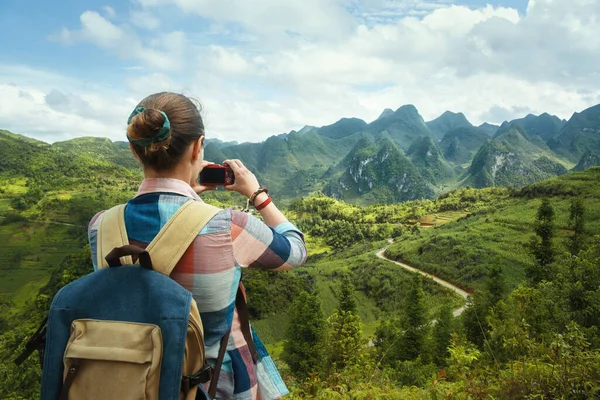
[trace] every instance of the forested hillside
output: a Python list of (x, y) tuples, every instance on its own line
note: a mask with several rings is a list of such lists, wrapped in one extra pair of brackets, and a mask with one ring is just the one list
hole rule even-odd
[[(324, 187), (316, 170), (325, 168), (358, 205), (328, 197), (319, 190), (298, 198), (287, 196), (285, 213), (305, 232), (310, 255), (307, 265), (292, 272), (243, 272), (254, 326), (285, 375), (293, 398), (471, 398), (475, 399), (554, 398), (588, 399), (600, 396), (600, 345), (599, 338), (600, 304), (600, 167), (593, 168), (533, 183), (538, 178), (515, 185), (520, 187), (456, 188), (436, 197), (431, 181), (461, 172), (449, 162), (433, 138), (419, 139), (403, 150), (388, 133), (378, 137), (352, 132), (343, 147), (327, 148), (329, 140), (340, 140), (341, 131), (364, 125), (356, 121), (346, 121), (323, 137), (314, 129), (271, 140), (268, 152), (274, 163), (287, 163), (277, 182), (297, 179), (299, 188), (308, 181), (292, 167), (347, 152), (336, 164), (316, 166), (310, 182), (312, 188)], [(86, 225), (95, 212), (126, 200), (134, 194), (142, 173), (127, 157), (126, 145), (99, 140), (79, 140), (50, 145), (2, 131), (0, 186), (0, 355), (0, 399), (36, 399), (41, 374), (35, 356), (19, 367), (11, 362), (42, 319), (56, 290), (92, 269), (86, 241)], [(548, 165), (564, 165), (564, 161), (521, 127), (508, 124), (485, 143), (514, 146), (548, 159)], [(436, 275), (449, 283), (446, 287), (375, 255), (385, 248), (382, 256)], [(219, 206), (242, 206), (243, 200), (221, 190), (206, 198)], [(270, 171), (264, 155), (254, 159), (259, 173), (267, 183)], [(432, 192), (426, 196), (398, 197), (416, 185)], [(219, 152), (245, 145), (247, 150), (260, 145), (212, 143)], [(320, 149), (312, 155), (302, 154), (306, 139)], [(466, 304), (457, 291), (459, 287), (471, 294)], [(451, 126), (454, 140), (461, 130), (474, 128)], [(343, 187), (358, 177), (358, 187)], [(509, 171), (496, 170), (496, 177), (507, 176)], [(409, 107), (398, 114), (415, 115)], [(481, 171), (489, 167), (482, 156)], [(383, 114), (393, 120), (395, 112)]]
[[(335, 198), (358, 204), (392, 203), (414, 199), (432, 199), (453, 189), (466, 186), (480, 188), (494, 186), (521, 187), (540, 180), (562, 175), (572, 169), (581, 170), (598, 164), (600, 153), (598, 134), (600, 130), (600, 105), (575, 114), (567, 121), (545, 113), (504, 122), (500, 127), (488, 123), (474, 127), (462, 113), (447, 112), (427, 123), (414, 105), (405, 105), (395, 110), (387, 109), (375, 120), (369, 123), (357, 118), (343, 118), (333, 124), (321, 127), (306, 126), (300, 130), (272, 136), (260, 143), (240, 143), (211, 139), (209, 131), (205, 155), (207, 160), (219, 163), (228, 158), (239, 158), (264, 181), (269, 183), (271, 191), (286, 200), (316, 191), (322, 191)], [(0, 131), (0, 139), (4, 145), (0, 167), (6, 170), (18, 170), (29, 162), (33, 150), (64, 160), (91, 158), (98, 164), (110, 162), (130, 170), (139, 171), (136, 161), (131, 157), (127, 142), (113, 142), (105, 138), (78, 138), (50, 145), (5, 131)], [(379, 152), (393, 156), (393, 160), (387, 161), (375, 155)], [(21, 143), (18, 150), (13, 149), (15, 140)]]

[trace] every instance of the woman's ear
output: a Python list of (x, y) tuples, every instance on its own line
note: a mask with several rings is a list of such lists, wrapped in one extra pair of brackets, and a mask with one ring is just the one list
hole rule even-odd
[(199, 139), (194, 142), (192, 154), (193, 161), (198, 160), (202, 161), (204, 152), (204, 136), (201, 136)]

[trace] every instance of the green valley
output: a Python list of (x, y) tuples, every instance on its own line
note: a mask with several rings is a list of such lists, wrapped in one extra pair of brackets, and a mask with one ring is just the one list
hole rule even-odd
[[(589, 398), (599, 394), (600, 355), (598, 301), (600, 290), (600, 207), (598, 152), (587, 150), (575, 170), (574, 158), (555, 151), (557, 144), (538, 132), (547, 125), (563, 133), (568, 125), (547, 116), (504, 124), (490, 136), (484, 127), (472, 127), (461, 114), (448, 114), (428, 125), (411, 105), (386, 111), (373, 123), (346, 118), (324, 128), (313, 127), (273, 137), (262, 143), (207, 142), (206, 157), (214, 161), (238, 156), (269, 186), (288, 217), (304, 231), (309, 251), (308, 264), (291, 272), (243, 271), (253, 324), (283, 372), (293, 398), (385, 398), (398, 399), (555, 397), (565, 393), (569, 385), (574, 398)], [(142, 176), (125, 143), (87, 137), (50, 145), (1, 130), (0, 165), (0, 355), (0, 398), (34, 399), (39, 388), (40, 370), (35, 356), (20, 367), (10, 363), (46, 313), (50, 300), (61, 286), (91, 271), (86, 226), (95, 213), (133, 197)], [(467, 302), (452, 290), (375, 255), (383, 247), (385, 256), (436, 276), (471, 293)], [(207, 201), (222, 207), (242, 207), (244, 202), (230, 192), (217, 191), (204, 196)], [(305, 330), (315, 339), (302, 343)]]

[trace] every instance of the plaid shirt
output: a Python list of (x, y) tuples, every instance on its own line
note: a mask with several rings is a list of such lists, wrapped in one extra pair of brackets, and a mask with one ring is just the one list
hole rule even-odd
[[(221, 339), (230, 328), (231, 332), (218, 386), (217, 398), (234, 399), (258, 399), (265, 400), (282, 397), (288, 391), (264, 348), (260, 352), (265, 363), (254, 364), (240, 327), (240, 323), (234, 304), (238, 285), (243, 267), (277, 270), (290, 269), (305, 263), (307, 253), (302, 232), (287, 221), (272, 229), (255, 217), (229, 208), (221, 211), (204, 227), (173, 270), (171, 277), (191, 292), (197, 303), (203, 323), (207, 358), (214, 366)], [(125, 222), (130, 243), (145, 248), (182, 204), (190, 200), (202, 201), (187, 183), (175, 178), (144, 179), (136, 196), (127, 203), (125, 214)], [(94, 267), (96, 271), (96, 246), (99, 212), (91, 220), (88, 231)]]

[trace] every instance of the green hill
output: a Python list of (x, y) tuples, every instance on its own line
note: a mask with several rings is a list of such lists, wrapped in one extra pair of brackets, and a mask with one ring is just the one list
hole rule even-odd
[(445, 111), (442, 115), (435, 119), (426, 123), (427, 127), (429, 128), (433, 135), (437, 140), (441, 140), (447, 132), (455, 130), (459, 128), (469, 128), (474, 127), (467, 119), (463, 113), (456, 113), (449, 111)]
[(361, 119), (355, 118), (344, 118), (331, 125), (322, 127), (318, 129), (318, 133), (323, 136), (333, 139), (339, 139), (344, 138), (358, 132), (364, 131), (367, 127), (367, 123)]
[(48, 154), (49, 145), (32, 139), (3, 130), (0, 130), (0, 173), (6, 173), (19, 174), (28, 169), (33, 159), (40, 154)]
[(378, 138), (385, 134), (389, 136), (400, 148), (404, 150), (408, 149), (414, 140), (421, 136), (431, 136), (431, 132), (416, 108), (412, 105), (404, 105), (396, 110), (393, 114), (385, 113), (379, 118), (368, 125), (366, 131), (370, 133), (376, 138)]
[(548, 142), (549, 146), (558, 154), (566, 157), (573, 162), (577, 162), (584, 153), (588, 150), (595, 154), (600, 154), (600, 105), (596, 105), (572, 116), (566, 124), (559, 132), (556, 138)]
[(384, 139), (365, 148), (360, 141), (360, 147), (353, 150), (343, 163), (347, 166), (339, 180), (330, 183), (325, 187), (324, 192), (337, 198), (354, 200), (367, 203), (371, 202), (386, 203), (433, 197), (434, 191), (411, 162), (390, 139)]
[[(439, 117), (426, 123), (414, 105), (405, 105), (395, 110), (385, 109), (377, 119), (368, 124), (359, 118), (343, 118), (336, 122), (319, 128), (306, 126), (300, 130), (272, 136), (262, 142), (229, 142), (208, 138), (205, 153), (205, 159), (219, 163), (228, 158), (240, 158), (286, 205), (295, 197), (327, 189), (328, 193), (362, 204), (394, 201), (426, 197), (462, 186), (484, 187), (498, 185), (521, 187), (536, 181), (559, 175), (574, 167), (579, 170), (596, 164), (596, 157), (600, 156), (600, 105), (575, 114), (567, 123), (550, 114), (531, 115), (497, 126), (485, 123), (475, 128), (463, 114), (447, 111)], [(65, 171), (69, 186), (87, 171), (101, 177), (109, 176), (114, 165), (121, 166), (115, 172), (121, 176), (140, 173), (140, 167), (131, 154), (127, 142), (113, 142), (104, 138), (77, 138), (52, 145), (0, 130), (0, 171), (11, 171), (25, 176), (42, 175), (51, 180), (61, 180), (54, 170)], [(392, 181), (380, 181), (374, 190), (359, 189), (347, 168), (362, 145), (369, 152), (372, 144), (361, 141), (367, 136), (378, 142), (389, 139), (400, 149), (399, 168), (408, 171), (406, 183), (425, 182), (403, 185), (416, 192), (397, 194)], [(412, 177), (412, 166), (420, 174), (420, 178)], [(409, 158), (411, 166), (407, 166), (404, 156)], [(347, 191), (339, 183), (349, 185)]]
[(550, 197), (557, 216), (557, 237), (554, 242), (560, 253), (571, 234), (569, 219), (571, 199), (576, 196), (583, 199), (586, 212), (586, 230), (591, 235), (600, 234), (600, 189), (597, 184), (600, 180), (600, 167), (595, 167), (583, 172), (572, 173), (530, 185), (511, 195), (501, 194), (490, 205), (474, 210), (467, 216), (432, 229), (421, 229), (421, 236), (404, 238), (389, 248), (388, 253), (391, 257), (403, 261), (468, 288), (480, 287), (488, 271), (495, 266), (502, 267), (508, 284), (513, 288), (524, 280), (526, 267), (533, 264), (533, 259), (527, 246), (533, 233), (535, 217), (541, 198)]
[(498, 125), (490, 124), (486, 122), (478, 126), (478, 128), (482, 130), (486, 135), (490, 136), (490, 137), (494, 135), (499, 127)]
[(476, 187), (505, 186), (522, 187), (537, 181), (566, 173), (567, 169), (564, 162), (557, 158), (547, 147), (544, 143), (537, 140), (529, 140), (525, 131), (518, 125), (510, 125), (506, 124), (499, 129), (494, 139), (487, 142), (481, 147), (475, 156), (469, 168), (467, 178), (463, 181), (463, 185)]
[(433, 141), (431, 137), (423, 137), (414, 141), (406, 153), (423, 178), (428, 182), (437, 185), (450, 181), (454, 176), (454, 171), (447, 162), (438, 147)]
[(137, 170), (141, 170), (139, 163), (132, 155), (128, 142), (112, 142), (109, 138), (87, 137), (81, 137), (62, 142), (56, 142), (51, 145), (51, 149), (66, 155), (68, 154), (77, 157), (84, 156), (114, 163), (127, 168)]
[(544, 113), (538, 116), (530, 114), (523, 118), (511, 121), (510, 124), (518, 124), (525, 130), (530, 137), (539, 136), (541, 137), (543, 141), (547, 141), (555, 137), (565, 125), (566, 121), (561, 119), (556, 116)]
[(572, 169), (575, 171), (582, 171), (591, 167), (600, 165), (600, 155), (595, 155), (589, 150), (587, 150), (582, 156), (580, 160), (577, 165)]
[(461, 164), (471, 161), (474, 155), (479, 149), (489, 138), (485, 131), (476, 127), (462, 127), (447, 132), (443, 137), (439, 145), (445, 158), (449, 161)]

